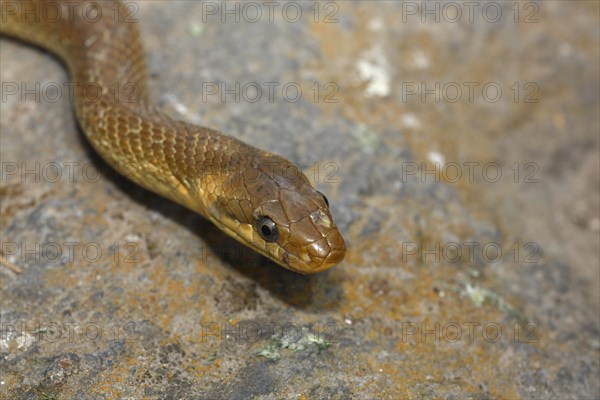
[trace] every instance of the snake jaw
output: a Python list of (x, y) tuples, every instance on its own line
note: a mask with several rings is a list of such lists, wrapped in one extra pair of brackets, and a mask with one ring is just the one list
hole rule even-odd
[[(330, 249), (330, 244), (326, 237), (301, 247), (289, 243), (284, 247), (275, 242), (267, 242), (262, 239), (253, 224), (242, 222), (225, 213), (218, 213), (218, 208), (215, 204), (209, 207), (209, 219), (225, 233), (281, 266), (296, 273), (305, 274), (312, 274), (324, 271), (339, 263), (344, 258), (345, 250), (345, 245), (342, 238), (337, 229), (331, 230), (334, 241), (341, 241), (341, 246), (335, 249)], [(325, 247), (320, 242), (326, 241)]]
[(264, 249), (256, 245), (263, 239), (256, 238), (259, 236), (252, 224), (242, 223), (232, 218), (220, 215), (220, 218), (215, 218), (214, 216), (210, 216), (210, 220), (225, 233), (259, 253), (280, 265), (295, 272), (303, 273), (304, 272), (292, 268), (283, 262), (283, 250), (275, 243), (268, 243), (263, 241), (265, 245)]

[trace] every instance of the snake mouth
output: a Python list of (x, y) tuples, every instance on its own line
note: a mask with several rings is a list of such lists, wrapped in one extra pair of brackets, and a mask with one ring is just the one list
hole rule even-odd
[(310, 250), (300, 255), (287, 250), (276, 243), (271, 243), (255, 238), (260, 235), (256, 232), (251, 224), (243, 223), (229, 217), (216, 218), (211, 215), (210, 220), (225, 233), (267, 258), (281, 266), (291, 271), (301, 274), (312, 274), (324, 271), (339, 263), (344, 258), (345, 252), (345, 245), (338, 232), (341, 243), (339, 247), (330, 251), (322, 257), (311, 257)]
[(265, 243), (267, 247), (261, 247), (255, 238), (258, 234), (254, 229), (251, 224), (242, 223), (233, 218), (221, 216), (220, 218), (216, 218), (214, 215), (210, 215), (209, 219), (220, 229), (229, 236), (237, 240), (248, 247), (285, 268), (300, 273), (307, 273), (285, 263), (284, 258), (285, 250), (275, 243)]
[[(324, 261), (311, 264), (304, 262), (297, 256), (289, 253), (284, 253), (284, 263), (278, 263), (287, 269), (305, 275), (319, 273), (327, 270), (333, 267), (343, 260), (345, 253), (345, 249), (340, 251), (332, 251), (328, 257)], [(293, 266), (297, 264), (297, 267)]]

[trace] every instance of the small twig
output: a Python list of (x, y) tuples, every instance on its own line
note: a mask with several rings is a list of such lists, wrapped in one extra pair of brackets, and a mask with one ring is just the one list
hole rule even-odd
[(0, 264), (4, 265), (5, 266), (14, 272), (14, 273), (19, 274), (23, 273), (23, 270), (15, 265), (6, 261), (2, 259), (0, 259)]

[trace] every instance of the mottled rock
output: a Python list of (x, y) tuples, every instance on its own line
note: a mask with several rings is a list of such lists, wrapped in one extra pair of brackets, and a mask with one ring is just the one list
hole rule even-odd
[[(448, 398), (599, 398), (599, 163), (599, 6), (597, 2), (491, 2), (489, 6), (429, 1), (430, 13), (424, 13), (422, 2), (292, 2), (275, 6), (271, 22), (268, 7), (257, 2), (261, 16), (239, 2), (152, 1), (134, 7), (148, 54), (151, 93), (158, 104), (177, 118), (218, 128), (250, 143), (281, 154), (298, 164), (327, 196), (349, 246), (346, 260), (334, 269), (312, 277), (288, 272), (234, 242), (200, 217), (128, 182), (102, 162), (79, 132), (66, 95), (52, 102), (43, 85), (69, 81), (60, 64), (48, 54), (4, 38), (0, 39), (2, 98), (0, 118), (1, 170), (0, 195), (2, 259), (11, 265), (0, 267), (0, 395), (6, 399), (135, 398), (177, 399)], [(41, 96), (6, 95), (6, 83), (26, 84)], [(246, 90), (237, 102), (232, 94), (220, 97), (237, 83)], [(277, 82), (274, 98), (269, 99), (266, 83)], [(264, 90), (256, 102), (250, 89), (257, 85)], [(238, 14), (224, 14), (225, 3)]]

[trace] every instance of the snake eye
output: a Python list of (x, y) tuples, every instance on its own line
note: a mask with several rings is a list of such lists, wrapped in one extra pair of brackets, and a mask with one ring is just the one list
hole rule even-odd
[(257, 225), (257, 229), (260, 235), (265, 241), (270, 242), (275, 242), (278, 237), (278, 231), (276, 225), (271, 218), (264, 216), (259, 218)]
[(322, 192), (318, 191), (317, 191), (323, 198), (327, 206), (329, 207), (329, 203), (328, 199)]

